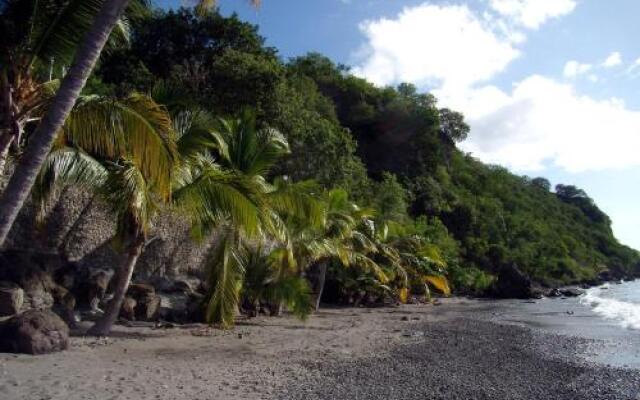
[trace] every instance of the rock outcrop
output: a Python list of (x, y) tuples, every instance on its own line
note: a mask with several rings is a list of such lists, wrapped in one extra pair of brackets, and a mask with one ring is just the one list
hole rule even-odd
[(29, 310), (10, 319), (0, 325), (0, 350), (6, 352), (33, 354), (43, 354), (65, 350), (69, 347), (69, 328), (61, 318), (50, 310)]
[(22, 308), (24, 300), (24, 290), (17, 285), (11, 282), (0, 282), (0, 316), (11, 316), (17, 314)]
[(502, 298), (531, 299), (530, 298), (538, 297), (536, 292), (533, 287), (531, 280), (523, 273), (520, 270), (514, 262), (513, 264), (504, 265), (500, 270), (492, 293), (495, 297)]
[(129, 320), (150, 321), (157, 319), (160, 310), (161, 302), (161, 297), (156, 294), (154, 287), (148, 284), (139, 283), (131, 284), (127, 292), (127, 298), (123, 305), (120, 315), (124, 318)]

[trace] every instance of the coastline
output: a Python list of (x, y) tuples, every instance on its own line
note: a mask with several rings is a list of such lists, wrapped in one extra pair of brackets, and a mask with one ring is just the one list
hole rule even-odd
[[(9, 400), (22, 398), (55, 399), (249, 399), (323, 399), (346, 398), (370, 399), (637, 399), (640, 392), (640, 369), (632, 365), (625, 368), (610, 366), (593, 356), (593, 350), (601, 347), (600, 339), (569, 332), (558, 333), (553, 326), (527, 317), (523, 309), (548, 306), (539, 302), (470, 300), (456, 298), (446, 300), (439, 306), (420, 305), (372, 309), (324, 309), (304, 323), (290, 318), (259, 318), (243, 321), (232, 331), (211, 330), (197, 325), (184, 329), (118, 328), (115, 338), (97, 339), (74, 337), (70, 351), (42, 356), (0, 354), (0, 392)], [(557, 310), (561, 314), (566, 305), (556, 300), (548, 300)], [(548, 313), (543, 318), (562, 320)], [(520, 312), (521, 320), (512, 317)]]

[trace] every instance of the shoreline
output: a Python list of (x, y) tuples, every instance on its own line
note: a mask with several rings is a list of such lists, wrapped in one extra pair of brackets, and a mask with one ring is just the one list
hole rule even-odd
[(0, 354), (0, 392), (9, 400), (22, 398), (55, 399), (240, 399), (322, 399), (345, 398), (372, 399), (583, 399), (636, 399), (640, 391), (640, 369), (608, 367), (589, 359), (588, 352), (598, 341), (518, 325), (503, 318), (506, 305), (516, 309), (525, 302), (455, 299), (445, 300), (440, 306), (418, 305), (370, 309), (324, 309), (304, 323), (288, 317), (276, 318), (261, 317), (240, 322), (233, 331), (212, 330), (205, 327), (162, 329), (117, 327), (115, 338), (103, 339), (73, 337), (71, 349), (65, 352), (41, 356)]

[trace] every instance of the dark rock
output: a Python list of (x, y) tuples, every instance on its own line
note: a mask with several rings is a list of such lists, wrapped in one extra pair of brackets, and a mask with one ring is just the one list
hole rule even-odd
[(86, 292), (87, 292), (87, 299), (90, 306), (92, 310), (97, 310), (99, 306), (103, 301), (109, 284), (112, 277), (108, 272), (103, 270), (99, 270), (91, 275), (89, 279)]
[(120, 317), (127, 320), (131, 321), (135, 320), (135, 312), (137, 301), (133, 298), (127, 295), (123, 301), (120, 312)]
[(582, 295), (585, 293), (584, 290), (577, 288), (562, 288), (564, 289), (560, 289), (560, 293), (565, 297), (577, 297)]
[(535, 294), (532, 288), (532, 282), (526, 275), (522, 273), (516, 264), (505, 265), (500, 269), (496, 283), (493, 290), (493, 294), (497, 297), (502, 298), (508, 298), (527, 299), (534, 298)]
[(35, 291), (25, 291), (25, 300), (23, 304), (23, 311), (27, 311), (31, 309), (40, 310), (45, 309), (49, 309), (53, 306), (54, 302), (53, 295), (49, 292), (41, 290)]
[(137, 320), (144, 321), (151, 321), (156, 319), (159, 314), (161, 304), (161, 300), (160, 296), (154, 294), (152, 295), (148, 295), (137, 300), (137, 304), (135, 308), (135, 315)]
[(43, 354), (60, 351), (67, 349), (69, 345), (69, 328), (61, 318), (50, 310), (30, 310), (12, 318), (0, 325), (0, 350), (7, 352), (34, 354)]
[(140, 283), (132, 283), (129, 287), (126, 294), (136, 299), (144, 297), (150, 295), (155, 295), (155, 289), (152, 285), (148, 284)]
[(189, 310), (190, 296), (183, 293), (164, 293), (160, 294), (161, 302), (160, 317), (165, 320), (180, 323), (188, 322), (189, 316)]
[(550, 292), (547, 293), (547, 297), (553, 297), (551, 298), (561, 297), (562, 295), (561, 291), (559, 289), (555, 288), (552, 289), (548, 291)]
[(135, 311), (135, 316), (136, 320), (145, 321), (150, 321), (156, 319), (159, 313), (161, 304), (161, 300), (160, 296), (156, 295), (154, 287), (152, 285), (140, 283), (131, 284), (126, 295), (136, 300)]
[(0, 316), (10, 316), (18, 313), (22, 307), (24, 300), (24, 290), (15, 284), (10, 282), (0, 282)]

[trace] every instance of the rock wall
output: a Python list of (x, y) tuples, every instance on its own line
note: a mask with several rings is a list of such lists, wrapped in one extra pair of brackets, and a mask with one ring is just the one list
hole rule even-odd
[[(50, 207), (44, 223), (36, 223), (34, 205), (28, 205), (20, 215), (8, 237), (4, 250), (14, 250), (46, 254), (58, 255), (83, 267), (91, 269), (111, 269), (119, 264), (121, 257), (114, 247), (112, 240), (115, 230), (115, 223), (105, 204), (85, 191), (75, 188), (64, 188)], [(154, 220), (146, 246), (136, 268), (136, 275), (142, 278), (150, 275), (166, 277), (181, 275), (202, 275), (205, 259), (215, 241), (215, 235), (201, 242), (194, 241), (190, 235), (190, 226), (187, 220), (174, 212), (168, 211), (162, 213)]]

